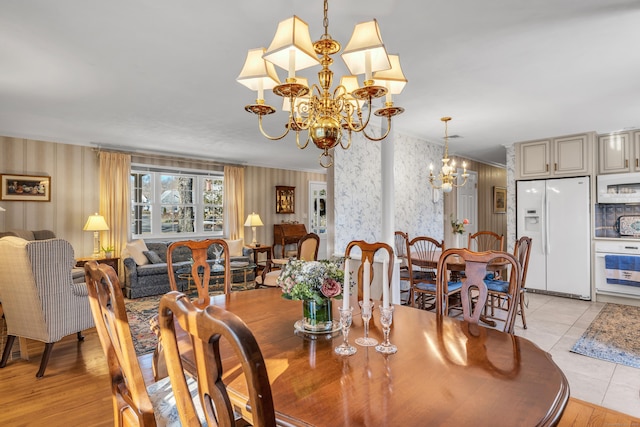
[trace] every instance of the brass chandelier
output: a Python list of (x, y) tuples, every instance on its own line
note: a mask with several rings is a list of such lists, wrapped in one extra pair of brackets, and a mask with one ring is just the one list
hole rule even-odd
[[(361, 132), (368, 140), (381, 141), (389, 134), (391, 127), (391, 117), (402, 113), (404, 109), (393, 105), (392, 95), (401, 93), (407, 81), (402, 72), (398, 55), (388, 55), (381, 39), (376, 19), (355, 26), (352, 36), (341, 56), (352, 75), (342, 77), (339, 85), (332, 91), (333, 73), (330, 68), (333, 62), (332, 56), (341, 50), (340, 43), (332, 39), (328, 32), (328, 0), (324, 0), (324, 33), (318, 41), (312, 43), (307, 23), (295, 16), (279, 23), (275, 36), (268, 49), (260, 48), (249, 50), (245, 63), (236, 81), (257, 92), (256, 103), (245, 106), (245, 110), (258, 116), (258, 124), (262, 135), (270, 140), (280, 140), (293, 130), (296, 134), (296, 143), (300, 149), (306, 148), (311, 140), (322, 151), (319, 157), (320, 165), (327, 168), (333, 165), (333, 154), (329, 151), (339, 145), (344, 149), (350, 148), (352, 132)], [(264, 103), (264, 91), (268, 89), (273, 89), (273, 93), (283, 98), (283, 111), (288, 111), (288, 118), (283, 135), (269, 136), (263, 128), (263, 116), (275, 113), (277, 109)], [(388, 118), (385, 134), (376, 138), (365, 133), (371, 117), (371, 101), (386, 95), (384, 107), (373, 112), (376, 116)], [(319, 64), (323, 67), (318, 73), (318, 83), (308, 87), (307, 80), (296, 75), (296, 71)], [(273, 65), (288, 70), (288, 78), (281, 84)], [(363, 87), (358, 84), (358, 74), (364, 74)], [(301, 131), (307, 131), (306, 138), (300, 138)], [(343, 132), (348, 134), (347, 142), (343, 142)]]
[(448, 123), (451, 119), (451, 117), (442, 117), (441, 119), (445, 124), (445, 139), (444, 156), (442, 160), (442, 166), (437, 178), (433, 173), (433, 164), (430, 164), (430, 168), (429, 181), (433, 188), (440, 189), (445, 193), (451, 192), (454, 187), (461, 187), (465, 185), (469, 175), (466, 171), (466, 162), (463, 162), (463, 172), (461, 176), (463, 179), (462, 183), (458, 183), (458, 174), (456, 168), (455, 160), (449, 159), (448, 152), (448, 142), (449, 138), (448, 133)]

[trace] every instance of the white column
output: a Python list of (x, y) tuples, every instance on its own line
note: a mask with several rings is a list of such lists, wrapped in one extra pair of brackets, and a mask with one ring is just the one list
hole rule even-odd
[[(394, 150), (393, 139), (394, 135), (392, 131), (381, 143), (381, 153), (382, 205), (382, 227), (381, 240), (394, 248), (395, 218), (394, 176)], [(395, 304), (400, 304), (400, 292), (399, 263), (394, 263), (394, 272), (391, 285), (391, 302)]]

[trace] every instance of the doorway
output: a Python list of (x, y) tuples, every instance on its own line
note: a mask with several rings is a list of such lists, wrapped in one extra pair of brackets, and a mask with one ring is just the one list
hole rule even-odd
[[(465, 226), (465, 230), (463, 242), (466, 248), (467, 236), (470, 232), (472, 234), (478, 232), (478, 174), (474, 171), (466, 171), (469, 174), (466, 185), (457, 188), (457, 195), (456, 202), (457, 208), (455, 217), (460, 220), (468, 218), (469, 224)], [(458, 176), (462, 175), (462, 170), (458, 168)]]
[(318, 259), (327, 259), (327, 186), (326, 182), (309, 181), (309, 219), (308, 228), (309, 232), (317, 234), (320, 238), (320, 242), (318, 252)]

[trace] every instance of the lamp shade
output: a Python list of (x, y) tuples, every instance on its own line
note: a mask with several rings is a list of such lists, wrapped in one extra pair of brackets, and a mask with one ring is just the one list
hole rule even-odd
[(370, 78), (369, 73), (391, 68), (391, 64), (384, 45), (381, 38), (378, 24), (375, 18), (373, 21), (357, 24), (354, 29), (353, 33), (342, 55), (343, 60), (352, 74), (356, 75), (361, 74), (365, 74), (367, 79)]
[(259, 215), (254, 212), (249, 215), (248, 216), (246, 221), (244, 225), (254, 227), (258, 226), (262, 226), (264, 225), (259, 216)]
[(249, 50), (243, 67), (239, 75), (236, 80), (251, 90), (258, 91), (267, 89), (271, 89), (280, 83), (277, 73), (273, 64), (264, 60), (262, 57), (266, 49), (264, 48), (257, 48)]
[(103, 231), (110, 230), (103, 216), (96, 213), (89, 216), (89, 217), (83, 228), (84, 231)]
[(373, 77), (377, 84), (380, 84), (386, 87), (390, 93), (395, 95), (401, 93), (407, 82), (407, 80), (402, 71), (400, 64), (399, 56), (397, 55), (390, 54), (389, 59), (391, 63), (391, 68), (388, 70), (378, 71), (373, 74)]
[(307, 23), (294, 15), (294, 16), (279, 23), (274, 37), (269, 47), (262, 58), (289, 72), (289, 77), (294, 77), (295, 70), (301, 70), (316, 65), (320, 64), (312, 43)]

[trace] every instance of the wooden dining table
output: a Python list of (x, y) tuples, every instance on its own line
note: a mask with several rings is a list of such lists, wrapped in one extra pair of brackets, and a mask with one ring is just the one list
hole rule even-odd
[[(570, 397), (567, 379), (548, 354), (527, 339), (447, 317), (438, 317), (434, 313), (405, 306), (395, 305), (390, 341), (398, 347), (397, 354), (381, 355), (372, 347), (362, 347), (354, 344), (356, 338), (363, 335), (363, 324), (360, 314), (355, 312), (349, 339), (358, 351), (352, 356), (338, 356), (333, 349), (343, 341), (340, 333), (317, 335), (306, 334), (295, 330), (294, 323), (302, 317), (302, 302), (283, 299), (280, 288), (266, 288), (213, 296), (210, 302), (237, 314), (251, 329), (261, 349), (267, 366), (278, 424), (286, 426), (406, 426), (414, 425), (437, 426), (535, 426), (554, 425), (559, 419)], [(247, 406), (247, 389), (238, 360), (221, 342), (224, 379), (235, 407), (250, 416), (250, 410)], [(377, 306), (370, 324), (370, 335), (380, 341), (383, 336)], [(186, 370), (193, 370), (193, 357), (187, 352), (183, 357)], [(188, 346), (185, 332), (178, 334), (182, 347)], [(334, 318), (339, 318), (337, 309), (341, 302), (334, 301)]]

